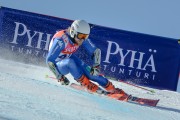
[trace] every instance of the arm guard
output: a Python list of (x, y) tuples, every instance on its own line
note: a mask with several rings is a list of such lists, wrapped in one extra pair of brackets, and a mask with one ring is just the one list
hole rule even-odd
[(100, 65), (101, 61), (101, 50), (97, 48), (94, 52), (93, 57), (94, 63), (93, 67), (96, 66)]

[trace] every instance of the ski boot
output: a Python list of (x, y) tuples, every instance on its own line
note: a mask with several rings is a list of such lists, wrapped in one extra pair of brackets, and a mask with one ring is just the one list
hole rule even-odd
[(58, 78), (58, 82), (62, 83), (60, 84), (63, 85), (69, 85), (70, 82), (63, 74), (59, 80)]
[(112, 98), (117, 99), (124, 101), (127, 101), (129, 97), (130, 96), (121, 89), (113, 87), (115, 86), (112, 84), (113, 83), (109, 81), (108, 83), (104, 88), (109, 92), (111, 92), (107, 95)]
[(76, 81), (78, 82), (83, 86), (86, 88), (87, 88), (88, 91), (94, 93), (95, 91), (96, 93), (98, 89), (99, 91), (99, 87), (88, 79), (85, 75), (82, 75), (82, 77)]

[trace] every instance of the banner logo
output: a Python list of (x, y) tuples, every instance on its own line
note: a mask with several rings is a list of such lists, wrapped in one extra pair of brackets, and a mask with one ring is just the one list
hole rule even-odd
[[(148, 50), (149, 53), (142, 52), (133, 50), (126, 50), (120, 47), (117, 42), (111, 41), (107, 41), (108, 43), (108, 47), (106, 53), (105, 60), (103, 61), (105, 64), (103, 69), (106, 70), (108, 69), (112, 71), (110, 72), (115, 72), (121, 74), (125, 74), (131, 76), (133, 73), (136, 77), (141, 78), (150, 79), (155, 80), (155, 73), (157, 73), (157, 71), (154, 56), (157, 52), (157, 50), (149, 49)], [(113, 64), (115, 60), (113, 59), (112, 61), (110, 60), (112, 57), (117, 58), (116, 63), (117, 64), (113, 66)], [(125, 68), (126, 66), (126, 70)]]
[[(28, 28), (25, 24), (18, 22), (13, 22), (15, 23), (15, 27), (13, 39), (10, 43), (13, 45), (11, 47), (12, 51), (18, 51), (19, 53), (26, 54), (32, 54), (36, 56), (40, 56), (40, 53), (43, 49), (44, 53), (41, 53), (41, 54), (44, 58), (46, 56), (46, 52), (48, 49), (48, 48), (51, 38), (52, 35), (47, 33), (45, 33), (38, 31), (33, 31), (29, 29)], [(23, 44), (24, 46), (21, 45)]]

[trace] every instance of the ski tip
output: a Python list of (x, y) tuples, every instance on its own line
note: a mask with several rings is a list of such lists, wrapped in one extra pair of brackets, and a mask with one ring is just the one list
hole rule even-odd
[(158, 99), (155, 104), (154, 107), (156, 107), (158, 103), (160, 100), (161, 99)]
[(154, 103), (149, 106), (156, 107), (158, 103), (160, 100), (159, 98), (158, 100), (154, 100)]

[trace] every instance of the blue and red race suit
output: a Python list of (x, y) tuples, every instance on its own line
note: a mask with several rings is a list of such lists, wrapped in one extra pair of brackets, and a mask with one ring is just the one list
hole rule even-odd
[[(78, 45), (72, 42), (69, 34), (66, 30), (62, 30), (62, 31), (57, 32), (53, 37), (50, 43), (49, 47), (49, 51), (46, 59), (46, 63), (50, 66), (53, 65), (54, 72), (57, 78), (58, 75), (65, 75), (69, 73), (73, 76), (75, 80), (77, 80), (83, 76), (81, 75), (84, 75), (89, 79), (95, 82), (104, 87), (105, 86), (108, 84), (108, 80), (105, 78), (99, 75), (98, 76), (94, 76), (90, 74), (89, 70), (87, 70), (88, 65), (86, 64), (80, 59), (76, 56), (74, 54), (79, 47)], [(92, 55), (93, 57), (94, 51), (98, 48), (89, 40), (91, 39), (86, 39), (82, 44), (86, 51), (87, 50), (91, 57)]]

